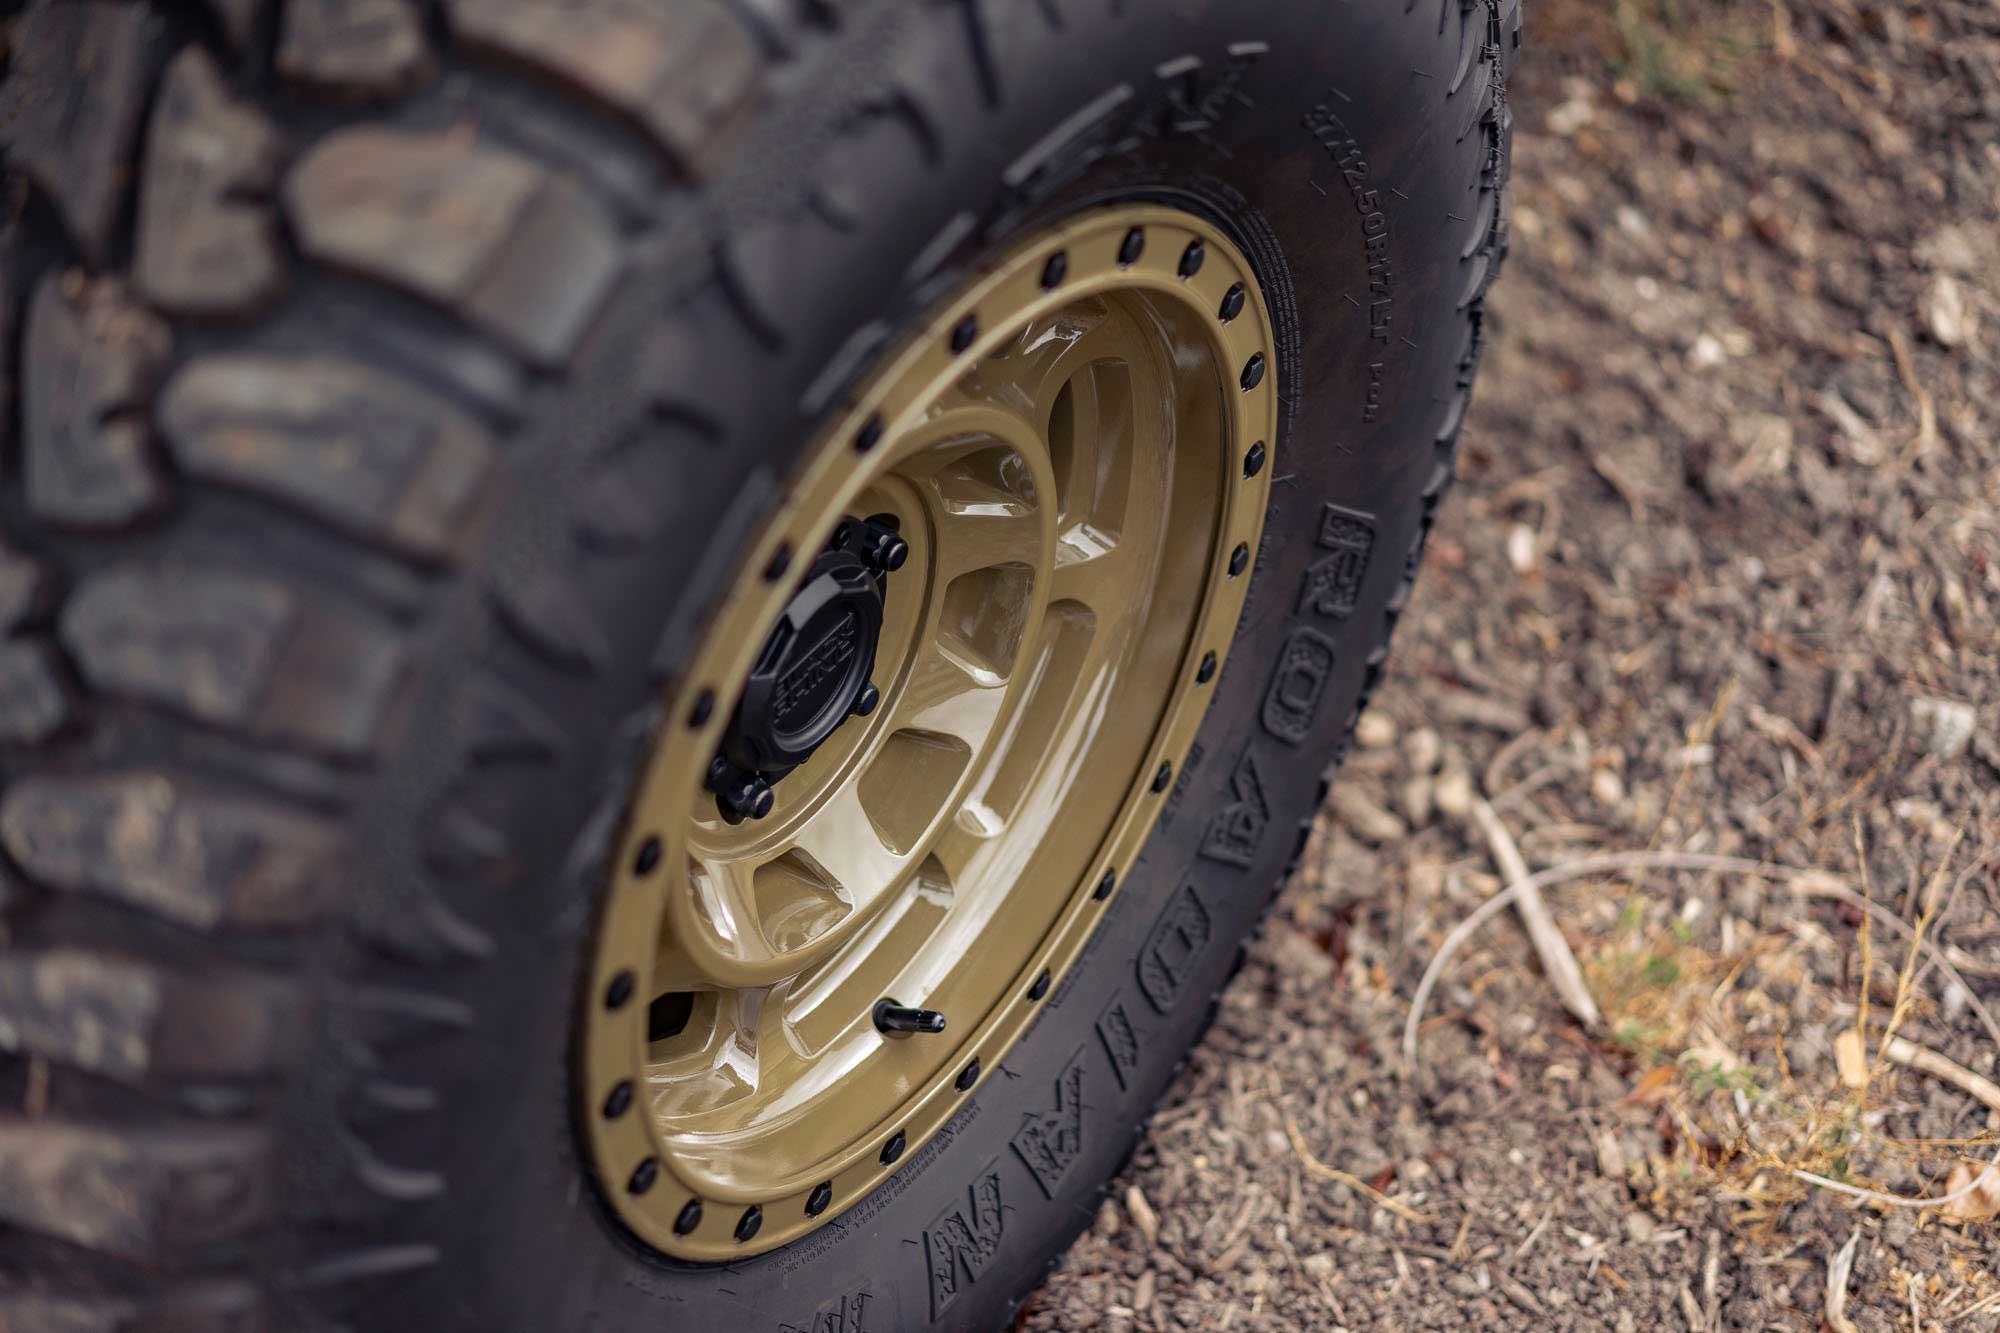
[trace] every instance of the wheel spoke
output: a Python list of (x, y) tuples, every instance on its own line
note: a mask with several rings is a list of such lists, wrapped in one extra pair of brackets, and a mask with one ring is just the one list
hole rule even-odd
[(1110, 629), (1126, 618), (1143, 599), (1146, 570), (1140, 568), (1133, 541), (1109, 538), (1085, 524), (1071, 529), (1058, 544), (1056, 566), (1051, 579), (1051, 602), (1076, 602), (1092, 610), (1101, 629)]
[(869, 816), (856, 784), (844, 784), (800, 830), (795, 847), (848, 902), (852, 912), (863, 912), (900, 879), (910, 859), (889, 846)]
[(912, 665), (910, 678), (902, 691), (890, 725), (896, 730), (909, 729), (955, 738), (978, 750), (983, 744), (1005, 699), (1005, 678), (969, 664), (962, 657), (930, 643)]
[(1039, 553), (1043, 528), (1043, 517), (1029, 504), (996, 495), (980, 499), (954, 497), (945, 501), (950, 518), (937, 533), (934, 549), (939, 580), (947, 586), (958, 578), (1000, 568), (1018, 568), (1030, 573)]
[(690, 886), (697, 915), (712, 936), (737, 957), (752, 957), (763, 952), (763, 939), (754, 886), (755, 863), (735, 856), (697, 856), (690, 869)]

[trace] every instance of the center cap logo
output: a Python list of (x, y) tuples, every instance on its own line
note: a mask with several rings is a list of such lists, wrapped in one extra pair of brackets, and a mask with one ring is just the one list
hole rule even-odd
[(793, 734), (808, 728), (828, 706), (835, 692), (847, 683), (847, 677), (859, 646), (859, 620), (853, 609), (841, 605), (818, 639), (787, 665), (774, 690), (771, 704), (773, 725), (780, 733)]

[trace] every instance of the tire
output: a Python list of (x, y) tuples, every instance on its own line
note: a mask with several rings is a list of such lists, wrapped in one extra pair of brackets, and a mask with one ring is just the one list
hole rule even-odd
[[(966, 0), (956, 3), (454, 0), (32, 0), (13, 24), (0, 116), (13, 201), (0, 280), (14, 401), (0, 458), (0, 1262), (0, 1330), (757, 1329), (844, 1333), (1003, 1326), (1092, 1215), (1298, 853), (1403, 609), (1451, 463), (1481, 345), (1481, 301), (1506, 249), (1507, 77), (1520, 43), (1519, 0), (1420, 0), (1329, 6), (1273, 0)], [(1272, 503), (1233, 653), (1151, 838), (1086, 951), (1001, 1069), (888, 1184), (806, 1240), (737, 1264), (680, 1265), (645, 1249), (604, 1204), (572, 1123), (572, 1035), (584, 943), (654, 705), (816, 421), (917, 317), (1009, 238), (1103, 201), (1161, 199), (1216, 219), (1256, 265), (1278, 326), (1283, 414)], [(1051, 1116), (1060, 1150), (1032, 1173), (1014, 1142)]]

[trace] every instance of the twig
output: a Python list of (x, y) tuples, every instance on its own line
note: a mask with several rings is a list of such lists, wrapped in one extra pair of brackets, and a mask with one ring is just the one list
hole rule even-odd
[(1923, 1072), (1953, 1085), (1982, 1103), (1994, 1112), (2000, 1115), (2000, 1085), (1936, 1052), (1900, 1037), (1890, 1036), (1884, 1044), (1879, 1054), (1894, 1063)]
[(1483, 833), (1509, 889), (1516, 891), (1515, 904), (1542, 966), (1563, 1004), (1586, 1029), (1598, 1028), (1602, 1017), (1586, 984), (1577, 961), (1540, 894), (1516, 842), (1485, 798), (1475, 798), (1471, 813)]
[[(1413, 997), (1403, 1032), (1402, 1051), (1406, 1068), (1413, 1073), (1417, 1067), (1418, 1037), (1423, 1013), (1445, 967), (1466, 941), (1494, 916), (1510, 907), (1522, 892), (1581, 879), (1648, 869), (1735, 873), (1784, 882), (1797, 894), (1845, 902), (1905, 936), (1915, 935), (1912, 927), (1892, 912), (1856, 893), (1825, 873), (1735, 857), (1703, 853), (1642, 851), (1593, 855), (1541, 871), (1492, 895), (1452, 929), (1426, 968)], [(1962, 1190), (1924, 1198), (1911, 1198), (1858, 1187), (1793, 1167), (1789, 1174), (1800, 1180), (1887, 1207), (1932, 1208), (1952, 1202), (1976, 1189), (1979, 1178)], [(2000, 1046), (2000, 1023), (1933, 942), (1920, 939), (1920, 946), (1940, 972), (1968, 996), (1968, 1004), (1996, 1044)], [(1996, 1153), (1990, 1167), (2000, 1170), (2000, 1153)]]
[(1348, 1186), (1390, 1212), (1407, 1220), (1420, 1223), (1431, 1221), (1430, 1217), (1379, 1191), (1352, 1174), (1326, 1164), (1315, 1156), (1306, 1145), (1295, 1121), (1286, 1118), (1285, 1129), (1292, 1146), (1308, 1173), (1316, 1177)]
[(1849, 1296), (1848, 1286), (1862, 1230), (1858, 1226), (1843, 1247), (1829, 1263), (1826, 1284), (1826, 1298), (1823, 1315), (1825, 1323), (1837, 1333), (1858, 1333), (1858, 1329), (1846, 1315), (1846, 1306)]

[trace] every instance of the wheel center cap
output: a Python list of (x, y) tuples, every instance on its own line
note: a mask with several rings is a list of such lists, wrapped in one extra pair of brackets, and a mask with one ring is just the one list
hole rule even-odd
[(871, 519), (843, 522), (786, 605), (757, 658), (709, 774), (725, 818), (759, 817), (769, 809), (768, 786), (807, 760), (849, 717), (871, 713), (879, 696), (872, 681), (883, 618), (887, 575), (907, 558), (908, 546), (887, 523)]
[(831, 551), (819, 557), (804, 583), (784, 609), (751, 672), (723, 748), (723, 754), (739, 767), (775, 778), (805, 761), (853, 712), (853, 706), (872, 675), (883, 614), (883, 588), (874, 570), (848, 551)]

